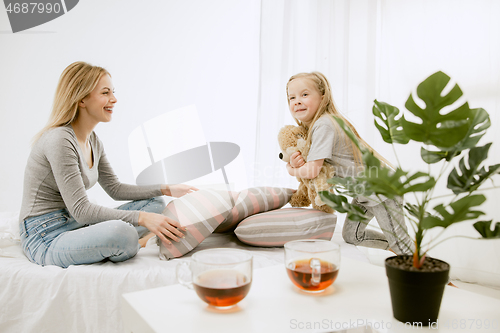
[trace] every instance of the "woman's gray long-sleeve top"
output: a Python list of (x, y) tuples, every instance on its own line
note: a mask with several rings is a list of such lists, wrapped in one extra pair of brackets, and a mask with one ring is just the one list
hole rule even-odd
[(67, 125), (48, 130), (34, 144), (25, 170), (23, 196), (20, 217), (20, 222), (30, 217), (37, 216), (61, 209), (66, 209), (76, 221), (82, 224), (92, 224), (109, 220), (122, 220), (137, 226), (139, 217), (139, 211), (131, 211), (119, 210), (98, 205), (89, 201), (86, 191), (98, 182), (110, 197), (116, 200), (137, 200), (146, 199), (162, 195), (160, 185), (142, 186), (130, 185), (121, 183), (113, 171), (106, 156), (102, 143), (93, 131), (89, 139), (93, 155), (93, 167), (89, 167), (83, 155), (75, 134), (71, 125)]

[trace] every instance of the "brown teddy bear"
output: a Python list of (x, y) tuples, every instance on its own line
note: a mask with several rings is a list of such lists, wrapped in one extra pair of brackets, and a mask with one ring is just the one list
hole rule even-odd
[[(319, 210), (329, 213), (334, 213), (333, 209), (324, 203), (317, 192), (327, 190), (331, 187), (326, 181), (335, 175), (334, 167), (328, 163), (324, 162), (322, 167), (317, 177), (313, 179), (307, 179), (297, 178), (300, 183), (298, 189), (292, 196), (290, 203), (292, 207), (307, 207), (312, 203), (313, 208)], [(284, 162), (289, 162), (291, 154), (300, 151), (305, 161), (307, 157), (304, 153), (306, 146), (306, 141), (307, 131), (301, 126), (286, 125), (279, 131), (278, 138), (279, 145), (281, 149), (279, 156)]]

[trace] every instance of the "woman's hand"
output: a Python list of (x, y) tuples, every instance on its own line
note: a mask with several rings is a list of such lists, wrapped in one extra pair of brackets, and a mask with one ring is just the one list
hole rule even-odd
[(186, 237), (178, 228), (186, 232), (187, 228), (181, 226), (180, 223), (163, 215), (154, 213), (140, 212), (138, 224), (145, 227), (159, 237), (160, 240), (166, 244), (171, 244), (170, 240), (167, 239), (167, 237), (179, 243), (180, 239)]
[(198, 191), (198, 188), (189, 185), (181, 184), (178, 184), (174, 185), (162, 185), (161, 188), (162, 194), (167, 196), (176, 197), (181, 197), (189, 193), (191, 193), (195, 191)]
[(302, 167), (305, 163), (304, 159), (301, 154), (300, 152), (294, 152), (290, 157), (290, 164), (293, 168), (297, 168)]

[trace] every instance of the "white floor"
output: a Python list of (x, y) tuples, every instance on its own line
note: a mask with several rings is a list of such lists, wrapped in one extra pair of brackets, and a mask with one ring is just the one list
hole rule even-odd
[(465, 290), (486, 296), (498, 299), (500, 299), (500, 290), (486, 287), (477, 284), (469, 283), (458, 281), (452, 281), (453, 284), (459, 288)]
[[(500, 289), (496, 289), (472, 283), (463, 282), (458, 280), (452, 280), (451, 282), (458, 288), (493, 298), (500, 299)], [(372, 264), (379, 266), (384, 267), (385, 263), (384, 262), (386, 258), (393, 255), (393, 254), (387, 251), (380, 250), (363, 247), (357, 247), (357, 249), (365, 255)]]

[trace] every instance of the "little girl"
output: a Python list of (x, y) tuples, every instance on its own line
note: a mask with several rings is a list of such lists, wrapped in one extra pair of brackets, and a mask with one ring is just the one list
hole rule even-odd
[[(373, 151), (369, 145), (361, 138), (355, 129), (340, 113), (335, 107), (329, 83), (326, 77), (317, 71), (311, 73), (300, 73), (291, 77), (287, 84), (287, 93), (289, 108), (292, 116), (300, 126), (304, 127), (308, 131), (307, 141), (309, 148), (306, 162), (299, 152), (293, 154), (287, 168), (290, 175), (306, 179), (313, 179), (318, 175), (324, 161), (334, 165), (337, 177), (353, 177), (363, 170), (360, 151), (338, 125), (332, 116), (340, 117), (351, 129), (361, 143)], [(366, 229), (367, 223), (352, 221), (346, 218), (342, 232), (343, 237), (346, 242), (355, 245), (390, 250), (398, 254), (411, 254), (412, 243), (408, 235), (406, 226), (402, 212), (402, 199), (394, 200), (388, 199), (381, 203), (374, 196), (375, 201), (371, 198), (359, 197), (354, 199), (352, 203), (363, 209), (369, 220), (376, 216), (379, 225), (383, 233), (372, 230)], [(390, 165), (387, 161), (374, 151), (377, 157)]]

